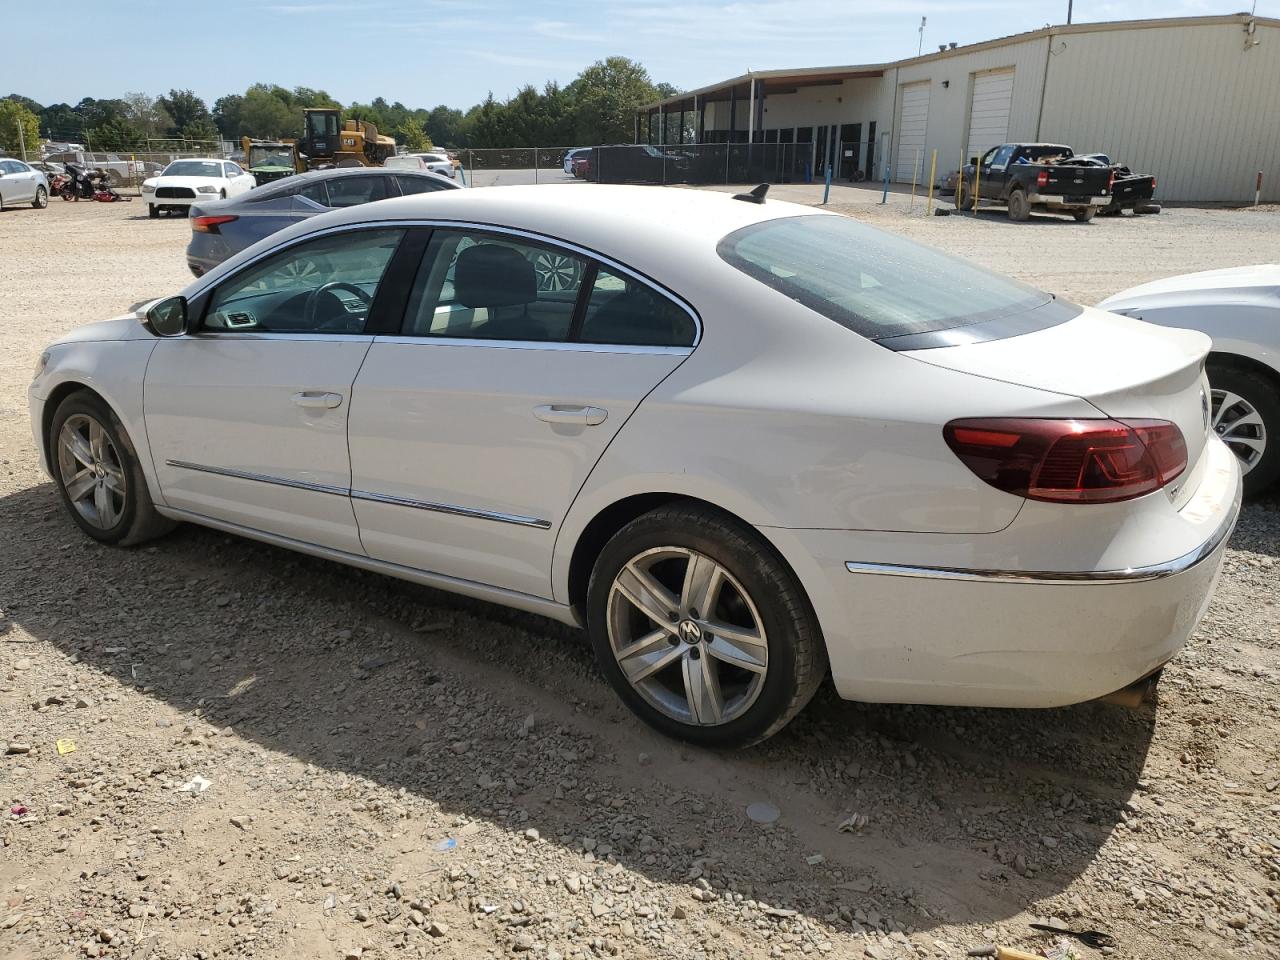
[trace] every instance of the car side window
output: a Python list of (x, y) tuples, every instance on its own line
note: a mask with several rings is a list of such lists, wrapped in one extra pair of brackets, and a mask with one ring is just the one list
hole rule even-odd
[(407, 195), (420, 194), (445, 189), (445, 184), (442, 180), (439, 184), (429, 177), (417, 176), (397, 176), (396, 179), (402, 194)]
[(404, 232), (399, 229), (355, 230), (307, 241), (255, 263), (221, 282), (214, 292), (201, 329), (208, 332), (362, 333), (382, 278)]
[(231, 163), (224, 164), (226, 178), (231, 178), (239, 175), (241, 171), (235, 164)]
[(597, 269), (594, 282), (588, 294), (579, 341), (590, 343), (653, 346), (692, 346), (696, 337), (696, 325), (689, 313), (645, 284), (602, 266)]
[(353, 206), (384, 199), (389, 195), (387, 177), (378, 175), (340, 177), (327, 181), (329, 200), (328, 206), (338, 208)]
[(998, 169), (1002, 170), (1006, 168), (1014, 150), (1014, 145), (1007, 144), (1000, 147), (992, 158), (990, 164), (992, 169)]
[(330, 206), (326, 182), (323, 180), (319, 180), (299, 189), (295, 191), (295, 195), (305, 198), (321, 206), (326, 207)]
[(7, 174), (19, 173), (21, 171), (16, 162), (5, 160), (0, 160), (0, 173)]
[(418, 336), (527, 341), (566, 341), (570, 335), (579, 292), (588, 263), (582, 258), (547, 245), (510, 239), (504, 236), (456, 230), (434, 230), (409, 300), (405, 333)]

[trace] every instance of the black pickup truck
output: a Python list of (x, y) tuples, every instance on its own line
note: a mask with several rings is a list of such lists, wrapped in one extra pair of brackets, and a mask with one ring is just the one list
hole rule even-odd
[(975, 181), (982, 201), (1006, 204), (1010, 220), (1026, 221), (1033, 210), (1070, 214), (1078, 221), (1086, 222), (1112, 202), (1112, 171), (1109, 167), (1068, 163), (1075, 155), (1070, 146), (1042, 143), (1006, 143), (988, 150), (980, 159), (974, 158), (965, 166), (957, 183), (955, 202), (958, 209), (973, 209)]

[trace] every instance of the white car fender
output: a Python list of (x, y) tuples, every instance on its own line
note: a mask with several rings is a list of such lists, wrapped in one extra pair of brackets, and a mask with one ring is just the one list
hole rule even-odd
[[(153, 501), (164, 504), (151, 456), (144, 419), (143, 386), (147, 364), (158, 340), (150, 336), (141, 338), (105, 342), (92, 340), (66, 342), (50, 346), (48, 364), (30, 387), (31, 395), (46, 404), (68, 383), (82, 385), (97, 393), (121, 421), (136, 451)], [(52, 469), (52, 453), (42, 437), (41, 448), (44, 463)], [(53, 410), (45, 410), (45, 417), (52, 417)]]

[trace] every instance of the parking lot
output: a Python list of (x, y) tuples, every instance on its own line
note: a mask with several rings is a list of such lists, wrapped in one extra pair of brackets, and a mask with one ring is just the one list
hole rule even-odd
[[(0, 213), (0, 729), (5, 816), (0, 874), (0, 957), (528, 957), (958, 957), (988, 941), (1035, 951), (1050, 943), (1027, 926), (1048, 918), (1115, 936), (1117, 957), (1280, 957), (1280, 499), (1247, 505), (1232, 541), (1218, 593), (1194, 639), (1165, 672), (1157, 706), (1132, 710), (1097, 704), (1041, 712), (847, 704), (827, 689), (778, 737), (745, 753), (713, 754), (666, 740), (639, 724), (597, 675), (584, 637), (549, 622), (189, 526), (135, 552), (101, 547), (77, 531), (36, 462), (24, 393), (42, 346), (71, 328), (185, 286), (188, 224), (178, 217), (148, 220), (143, 204), (55, 203)], [(1280, 210), (1168, 209), (1158, 216), (1011, 223), (1002, 212), (925, 217), (923, 199), (841, 187), (832, 207), (1084, 303), (1160, 275), (1280, 260)], [(777, 808), (777, 822), (761, 825), (746, 815), (756, 802)], [(820, 185), (771, 193), (816, 203)]]

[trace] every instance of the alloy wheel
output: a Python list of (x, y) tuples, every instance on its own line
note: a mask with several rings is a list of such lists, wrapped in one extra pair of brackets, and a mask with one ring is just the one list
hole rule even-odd
[(558, 292), (573, 289), (579, 281), (580, 265), (576, 258), (547, 251), (539, 251), (532, 259), (537, 281), (537, 287), (540, 292)]
[(111, 438), (100, 422), (86, 414), (75, 414), (65, 421), (59, 433), (57, 452), (60, 479), (70, 502), (84, 520), (97, 529), (108, 530), (116, 526), (125, 510), (127, 487), (123, 462)]
[(758, 607), (737, 579), (724, 566), (705, 554), (683, 547), (667, 546), (650, 549), (629, 560), (613, 579), (607, 602), (607, 628), (611, 649), (626, 681), (654, 708), (680, 723), (707, 726), (725, 724), (744, 714), (760, 695), (768, 668), (768, 641)]
[(1255, 407), (1240, 395), (1222, 389), (1211, 389), (1212, 403), (1211, 426), (1214, 431), (1241, 461), (1243, 472), (1247, 473), (1261, 461), (1265, 453), (1268, 438), (1264, 421)]

